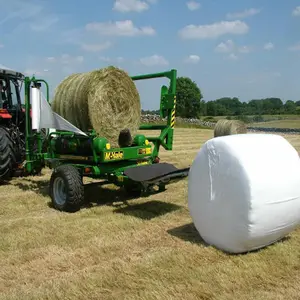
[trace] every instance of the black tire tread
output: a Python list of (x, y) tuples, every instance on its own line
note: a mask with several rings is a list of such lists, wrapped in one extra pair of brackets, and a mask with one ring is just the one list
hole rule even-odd
[[(81, 175), (78, 170), (74, 167), (70, 165), (61, 165), (54, 170), (51, 177), (50, 182), (50, 193), (53, 205), (56, 209), (61, 210), (67, 211), (72, 210), (78, 210), (82, 204), (84, 199), (84, 188)], [(53, 194), (53, 184), (56, 177), (61, 177), (64, 179), (67, 189), (67, 197), (66, 204), (63, 208), (56, 204)]]
[(13, 168), (16, 162), (16, 158), (14, 144), (12, 140), (8, 130), (4, 127), (0, 125), (0, 182), (3, 181), (8, 180), (12, 176)]

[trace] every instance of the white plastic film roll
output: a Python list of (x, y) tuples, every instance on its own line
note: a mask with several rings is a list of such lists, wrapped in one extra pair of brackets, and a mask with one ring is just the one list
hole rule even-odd
[(31, 88), (31, 100), (32, 118), (32, 129), (37, 130), (39, 131), (40, 129), (41, 108), (41, 91), (37, 88)]

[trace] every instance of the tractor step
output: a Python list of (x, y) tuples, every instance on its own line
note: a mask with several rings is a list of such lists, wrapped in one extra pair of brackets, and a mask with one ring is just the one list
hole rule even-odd
[(153, 183), (157, 181), (166, 180), (179, 177), (184, 177), (188, 176), (189, 168), (179, 169), (173, 165), (168, 163), (160, 163), (156, 164), (148, 165), (129, 168), (124, 171), (124, 175), (130, 179), (136, 182), (147, 183)]

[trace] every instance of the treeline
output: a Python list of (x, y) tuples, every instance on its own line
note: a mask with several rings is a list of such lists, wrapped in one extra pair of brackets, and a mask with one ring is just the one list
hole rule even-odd
[[(300, 100), (298, 101), (287, 100), (285, 103), (279, 98), (274, 97), (262, 99), (254, 99), (247, 102), (242, 102), (236, 97), (225, 97), (210, 101), (204, 101), (203, 96), (200, 89), (194, 81), (187, 77), (179, 77), (177, 80), (177, 96), (176, 115), (183, 118), (199, 118), (205, 116), (246, 116), (253, 115), (257, 116), (266, 115), (273, 115), (296, 114), (300, 115)], [(143, 109), (142, 114), (159, 114), (159, 110), (151, 111)]]
[[(237, 97), (230, 98), (226, 97), (206, 102), (202, 100), (199, 101), (200, 105), (194, 106), (194, 110), (186, 110), (184, 106), (178, 107), (177, 106), (176, 115), (185, 118), (197, 118), (203, 116), (226, 116), (259, 115), (274, 115), (295, 114), (300, 115), (300, 100), (298, 101), (287, 100), (284, 104), (280, 98), (275, 98), (255, 99), (248, 102), (241, 102)], [(142, 110), (142, 114), (159, 114), (159, 110)]]
[(293, 114), (300, 114), (300, 101), (296, 101), (288, 100), (284, 103), (280, 98), (276, 98), (254, 99), (247, 102), (241, 102), (238, 98), (234, 97), (235, 98), (224, 97), (216, 100), (207, 102), (201, 101), (201, 108), (198, 113), (203, 116), (228, 116), (251, 115), (270, 115)]

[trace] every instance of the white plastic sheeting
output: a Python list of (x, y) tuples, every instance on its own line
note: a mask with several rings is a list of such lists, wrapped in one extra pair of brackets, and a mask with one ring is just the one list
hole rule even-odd
[(41, 109), (41, 91), (37, 88), (32, 88), (31, 91), (31, 100), (32, 118), (32, 129), (39, 131), (40, 131)]
[(31, 91), (32, 118), (32, 129), (39, 131), (43, 128), (52, 130), (50, 132), (54, 132), (57, 130), (64, 130), (73, 132), (82, 135), (86, 135), (85, 133), (69, 122), (59, 115), (52, 111), (51, 107), (44, 96), (40, 89), (36, 88), (32, 88)]
[(188, 183), (188, 206), (195, 226), (201, 236), (207, 243), (227, 252), (236, 253), (242, 253), (261, 248), (271, 244), (289, 234), (300, 222), (300, 160), (297, 152), (289, 142), (279, 135), (263, 134), (242, 134), (215, 138), (208, 141), (201, 148), (191, 166)]

